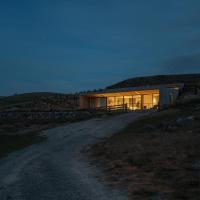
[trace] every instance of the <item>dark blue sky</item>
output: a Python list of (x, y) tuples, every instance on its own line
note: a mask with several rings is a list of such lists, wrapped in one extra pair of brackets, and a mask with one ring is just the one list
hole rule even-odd
[(88, 89), (101, 88), (124, 79), (141, 75), (145, 75), (179, 73), (193, 73), (200, 72), (200, 0), (144, 0), (0, 0), (0, 96), (9, 94), (36, 91), (47, 91), (68, 92), (79, 91)]

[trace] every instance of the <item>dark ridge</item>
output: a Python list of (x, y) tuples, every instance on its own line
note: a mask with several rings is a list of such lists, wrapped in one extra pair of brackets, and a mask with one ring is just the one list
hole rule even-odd
[(196, 86), (200, 86), (200, 74), (183, 74), (179, 75), (158, 75), (154, 76), (138, 77), (128, 79), (117, 83), (113, 85), (107, 87), (107, 89), (123, 88), (130, 87), (135, 87), (145, 85), (155, 85), (164, 84), (179, 83), (183, 83), (187, 86), (190, 87)]

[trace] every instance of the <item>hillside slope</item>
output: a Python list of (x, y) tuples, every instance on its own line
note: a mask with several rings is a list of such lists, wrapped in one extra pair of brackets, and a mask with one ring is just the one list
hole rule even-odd
[(2, 98), (1, 100), (0, 98), (0, 111), (9, 109), (14, 110), (46, 110), (44, 111), (52, 110), (56, 110), (71, 109), (75, 107), (77, 102), (77, 97), (76, 95), (68, 94), (52, 93), (48, 92), (38, 92), (36, 93), (29, 93), (19, 94)]
[(119, 88), (131, 87), (135, 87), (143, 85), (156, 85), (161, 84), (180, 83), (185, 83), (186, 87), (190, 88), (196, 86), (200, 87), (200, 74), (182, 74), (178, 75), (159, 75), (155, 76), (139, 77), (128, 79), (117, 83), (106, 88), (110, 89)]
[(173, 108), (159, 112), (154, 113), (150, 115), (132, 123), (120, 132), (100, 140), (89, 148), (92, 155), (91, 161), (97, 166), (101, 166), (105, 174), (100, 178), (107, 181), (117, 188), (121, 186), (129, 193), (130, 199), (134, 199), (145, 200), (150, 199), (179, 200), (197, 200), (200, 196), (200, 121), (200, 98), (188, 102), (184, 104), (180, 104)]

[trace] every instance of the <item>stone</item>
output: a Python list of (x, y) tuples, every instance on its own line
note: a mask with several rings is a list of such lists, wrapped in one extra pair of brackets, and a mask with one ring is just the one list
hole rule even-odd
[(185, 118), (178, 118), (176, 121), (176, 123), (181, 125), (189, 122), (194, 120), (194, 116), (189, 116)]
[(152, 125), (148, 124), (145, 126), (145, 129), (152, 130), (154, 130), (156, 127)]
[(186, 118), (188, 119), (186, 120), (190, 120), (193, 121), (194, 120), (194, 116), (190, 116)]
[(200, 160), (196, 161), (193, 165), (193, 168), (196, 170), (200, 170)]

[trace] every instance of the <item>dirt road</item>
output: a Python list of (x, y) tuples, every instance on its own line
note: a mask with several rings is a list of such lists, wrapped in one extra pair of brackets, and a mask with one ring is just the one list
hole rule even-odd
[(136, 112), (110, 117), (105, 117), (79, 122), (56, 128), (47, 130), (41, 133), (47, 135), (47, 141), (42, 143), (33, 145), (10, 155), (7, 158), (0, 160), (0, 199), (3, 200), (80, 200), (123, 200), (127, 199), (126, 195), (121, 191), (117, 191), (97, 181), (96, 176), (101, 174), (95, 167), (89, 166), (87, 162), (85, 162), (84, 157), (80, 152), (85, 145), (95, 142), (97, 139), (116, 132), (120, 130), (132, 121), (145, 113), (140, 112)]

